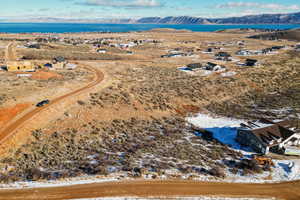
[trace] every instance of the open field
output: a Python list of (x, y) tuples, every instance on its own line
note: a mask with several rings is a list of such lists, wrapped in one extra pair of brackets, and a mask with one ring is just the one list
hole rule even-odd
[[(246, 155), (241, 151), (221, 142), (208, 133), (198, 134), (199, 128), (187, 123), (186, 118), (198, 113), (223, 116), (245, 121), (263, 118), (276, 119), (290, 118), (299, 129), (299, 84), (300, 66), (299, 53), (289, 47), (296, 44), (291, 41), (267, 41), (248, 38), (253, 32), (237, 33), (223, 32), (210, 34), (167, 30), (136, 33), (101, 34), (94, 33), (80, 34), (58, 34), (65, 40), (43, 42), (39, 49), (16, 47), (17, 58), (46, 63), (56, 57), (61, 56), (82, 66), (74, 70), (40, 70), (31, 73), (32, 77), (20, 78), (11, 72), (0, 72), (1, 87), (0, 92), (0, 123), (4, 124), (11, 119), (24, 124), (15, 129), (14, 123), (9, 130), (16, 137), (11, 140), (3, 141), (2, 156), (0, 163), (1, 170), (0, 181), (6, 183), (21, 181), (56, 180), (87, 175), (110, 176), (118, 174), (118, 178), (134, 178), (203, 180), (203, 178), (220, 181), (234, 176), (255, 177), (260, 181), (272, 180), (272, 176), (264, 176), (277, 169), (260, 167), (257, 163), (245, 163), (241, 161)], [(98, 82), (86, 91), (48, 107), (39, 113), (29, 112), (32, 121), (23, 120), (21, 115), (31, 106), (43, 99), (57, 99), (63, 94), (68, 94), (93, 80), (94, 73), (84, 67), (90, 66), (97, 71), (101, 71), (105, 78), (102, 83)], [(191, 63), (206, 63), (213, 61), (224, 68), (217, 72), (201, 69), (186, 72), (178, 69)], [(237, 50), (246, 49), (254, 51), (281, 45), (288, 46), (271, 54), (244, 56), (234, 55)], [(235, 61), (225, 61), (215, 60), (214, 53), (225, 51), (231, 54)], [(237, 62), (244, 62), (248, 57), (259, 60), (259, 65), (251, 67), (239, 66)], [(280, 197), (293, 200), (290, 196), (270, 195), (273, 190), (265, 186), (270, 193), (260, 193), (259, 197)], [(182, 57), (160, 57), (171, 52), (184, 52)], [(139, 44), (129, 48), (109, 46), (109, 44)], [(107, 53), (97, 53), (95, 44), (107, 49)], [(40, 36), (23, 36), (30, 41), (36, 42)], [(253, 187), (258, 192), (263, 190), (259, 186), (241, 185), (240, 187)], [(22, 39), (22, 35), (0, 35), (0, 37), (18, 37)], [(215, 48), (212, 54), (203, 52), (209, 47)], [(281, 156), (279, 160), (296, 159)], [(26, 42), (18, 41), (18, 46), (24, 46)], [(231, 195), (243, 195), (231, 191)], [(220, 191), (219, 195), (228, 195)], [(41, 122), (37, 121), (34, 117), (38, 117)]]

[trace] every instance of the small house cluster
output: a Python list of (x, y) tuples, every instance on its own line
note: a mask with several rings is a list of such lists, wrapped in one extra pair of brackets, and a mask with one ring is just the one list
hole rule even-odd
[(52, 61), (42, 65), (34, 62), (25, 60), (19, 61), (10, 61), (6, 62), (6, 64), (2, 66), (1, 67), (2, 70), (10, 72), (34, 72), (38, 69), (40, 69), (45, 68), (50, 70), (65, 69), (71, 70), (76, 69), (77, 65), (75, 64), (68, 63), (68, 61), (63, 57), (60, 56), (55, 58)]

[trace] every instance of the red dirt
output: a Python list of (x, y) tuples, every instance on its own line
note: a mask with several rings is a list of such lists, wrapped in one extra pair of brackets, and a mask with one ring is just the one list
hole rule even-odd
[(30, 104), (26, 103), (22, 103), (24, 104), (18, 104), (12, 107), (5, 108), (1, 108), (0, 111), (0, 124), (3, 124), (9, 121), (15, 117), (17, 115), (22, 112), (30, 106)]
[(32, 77), (34, 79), (43, 80), (47, 80), (51, 78), (55, 78), (60, 79), (62, 78), (62, 76), (54, 72), (46, 71), (38, 71), (40, 72), (35, 72)]

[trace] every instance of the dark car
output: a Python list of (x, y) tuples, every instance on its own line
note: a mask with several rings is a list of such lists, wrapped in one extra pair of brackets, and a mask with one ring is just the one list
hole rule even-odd
[(35, 106), (38, 107), (43, 107), (43, 106), (48, 104), (51, 102), (48, 100), (44, 100), (40, 102)]

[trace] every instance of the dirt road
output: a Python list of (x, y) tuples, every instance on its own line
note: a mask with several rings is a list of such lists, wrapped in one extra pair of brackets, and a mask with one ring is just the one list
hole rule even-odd
[(81, 185), (61, 187), (57, 187), (34, 189), (10, 190), (0, 190), (0, 200), (30, 200), (37, 199), (42, 200), (71, 199), (86, 198), (109, 197), (155, 197), (162, 196), (166, 197), (179, 196), (194, 196), (243, 197), (273, 197), (286, 200), (300, 200), (300, 182), (292, 182), (273, 184), (248, 184), (226, 183), (201, 182), (187, 181), (132, 181), (130, 182), (116, 182), (92, 184)]
[(104, 78), (104, 77), (103, 73), (95, 68), (87, 66), (84, 67), (87, 68), (95, 73), (95, 77), (94, 81), (87, 85), (70, 93), (66, 94), (55, 99), (50, 99), (50, 104), (47, 105), (43, 107), (37, 107), (35, 108), (4, 128), (2, 130), (0, 134), (0, 144), (1, 144), (11, 137), (18, 128), (29, 120), (34, 116), (39, 113), (53, 105), (69, 97), (80, 93), (83, 92), (88, 89), (97, 85), (98, 83), (99, 85)]

